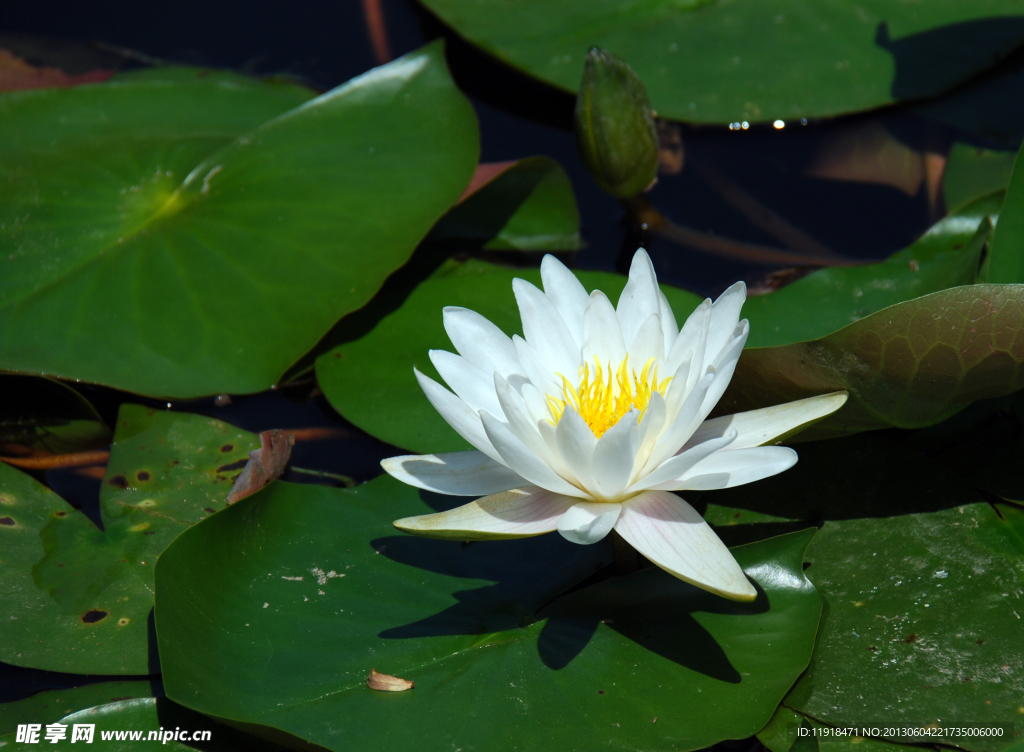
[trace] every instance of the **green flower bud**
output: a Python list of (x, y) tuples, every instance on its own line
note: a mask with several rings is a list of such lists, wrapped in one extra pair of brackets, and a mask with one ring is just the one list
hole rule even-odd
[(657, 131), (644, 85), (627, 63), (606, 50), (594, 46), (587, 54), (581, 84), (576, 102), (574, 126), (578, 150), (591, 176), (602, 189), (617, 198), (629, 198), (640, 194), (652, 184), (657, 175), (659, 157)]

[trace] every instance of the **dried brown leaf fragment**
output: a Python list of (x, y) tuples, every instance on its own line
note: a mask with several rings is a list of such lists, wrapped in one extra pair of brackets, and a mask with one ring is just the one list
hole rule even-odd
[(371, 669), (366, 681), (368, 688), (378, 691), (384, 691), (395, 692), (408, 690), (414, 688), (414, 682), (390, 675), (384, 674)]
[(292, 432), (275, 429), (260, 433), (261, 447), (249, 453), (249, 458), (241, 473), (236, 479), (227, 497), (228, 504), (232, 504), (257, 492), (270, 482), (282, 475), (290, 459), (294, 438)]

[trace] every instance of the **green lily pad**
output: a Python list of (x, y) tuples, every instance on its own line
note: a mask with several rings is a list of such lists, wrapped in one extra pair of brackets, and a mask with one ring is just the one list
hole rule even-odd
[(0, 98), (5, 137), (0, 144), (0, 239), (6, 266), (0, 285), (0, 368), (72, 377), (151, 395), (185, 397), (225, 392), (242, 393), (267, 389), (342, 316), (366, 303), (464, 190), (477, 162), (478, 130), (472, 107), (454, 86), (444, 64), (442, 46), (437, 42), (369, 73), (256, 127), (239, 117), (225, 125), (217, 112), (233, 111), (240, 88), (215, 76), (211, 85), (141, 79), (68, 89), (8, 94)]
[[(369, 333), (347, 342), (320, 356), (316, 362), (317, 381), (331, 405), (353, 424), (384, 441), (420, 453), (457, 451), (471, 448), (438, 414), (422, 393), (413, 374), (414, 366), (435, 380), (440, 378), (427, 357), (430, 349), (453, 349), (441, 323), (444, 306), (460, 306), (476, 311), (509, 334), (520, 331), (520, 320), (512, 289), (512, 280), (518, 277), (540, 286), (539, 269), (509, 269), (473, 259), (464, 263), (450, 263), (418, 286), (396, 310), (378, 321)], [(615, 301), (625, 285), (626, 277), (617, 274), (580, 271), (575, 273), (587, 290), (600, 289)], [(679, 322), (685, 319), (702, 300), (697, 296), (677, 288), (662, 286)]]
[[(733, 531), (748, 539), (785, 529), (779, 520), (809, 520), (823, 526), (808, 550), (808, 576), (823, 595), (826, 606), (811, 665), (784, 702), (816, 722), (834, 726), (925, 726), (940, 719), (945, 724), (1018, 722), (1024, 679), (1019, 648), (1023, 634), (1020, 583), (1024, 577), (1024, 508), (1005, 504), (991, 505), (969, 479), (958, 474), (939, 457), (928, 458), (898, 433), (884, 432), (800, 445), (798, 465), (781, 475), (759, 482), (755, 494), (743, 488), (705, 493), (706, 518), (728, 542)], [(1012, 740), (994, 738), (944, 739), (943, 744), (978, 752), (1002, 749)]]
[(19, 666), (82, 674), (145, 674), (157, 672), (148, 622), (153, 603), (153, 569), (157, 556), (182, 530), (226, 505), (226, 494), (252, 449), (259, 448), (258, 436), (202, 416), (159, 411), (125, 404), (119, 413), (111, 455), (100, 493), (100, 513), (103, 529), (25, 473), (0, 463), (0, 535), (8, 539), (0, 548), (0, 563), (7, 574), (0, 586), (3, 601), (10, 605), (15, 618), (0, 620), (0, 661)]
[(774, 292), (749, 298), (743, 307), (743, 316), (750, 320), (750, 335), (746, 347), (769, 347), (816, 339), (823, 337), (886, 307), (937, 291), (975, 282), (980, 257), (991, 229), (985, 217), (998, 217), (1002, 200), (1001, 193), (982, 198), (936, 224), (912, 245), (880, 263), (821, 269)]
[(758, 739), (772, 752), (920, 752), (920, 747), (898, 744), (856, 734), (845, 733), (848, 729), (838, 729), (826, 726), (781, 704), (769, 724), (757, 734)]
[[(581, 548), (552, 535), (513, 541), (462, 543), (393, 535), (392, 519), (451, 502), (382, 477), (352, 491), (278, 483), (184, 533), (161, 557), (157, 567), (157, 628), (167, 696), (195, 710), (234, 722), (259, 723), (334, 750), (361, 748), (585, 750), (612, 747), (689, 751), (722, 739), (748, 736), (761, 728), (809, 658), (821, 602), (802, 574), (802, 555), (813, 530), (734, 550), (734, 554), (762, 590), (756, 603), (744, 605), (716, 598), (653, 568), (599, 583), (552, 601), (610, 560), (607, 543)], [(407, 692), (374, 692), (365, 685), (370, 668), (415, 682)]]
[(1024, 37), (1019, 5), (1009, 0), (967, 5), (951, 0), (911, 6), (894, 0), (831, 3), (797, 2), (728, 3), (714, 0), (634, 2), (622, 0), (569, 1), (556, 4), (539, 0), (425, 0), (424, 4), (463, 37), (524, 72), (572, 93), (578, 89), (585, 52), (596, 44), (627, 60), (645, 83), (653, 106), (662, 117), (701, 123), (758, 122), (828, 116), (870, 109), (902, 100), (934, 96), (948, 90), (1016, 48)]
[(16, 455), (13, 449), (21, 448), (37, 452), (60, 454), (91, 450), (109, 444), (112, 434), (94, 407), (77, 391), (56, 380), (5, 374), (0, 376), (0, 444), (9, 445), (0, 450), (4, 455)]
[(1024, 335), (1024, 285), (969, 285), (945, 290), (885, 308), (820, 339), (780, 346), (745, 349), (726, 393), (716, 409), (716, 414), (729, 414), (839, 390), (848, 390), (850, 398), (843, 408), (801, 434), (802, 439), (821, 438), (891, 426), (915, 428), (934, 424), (958, 412), (974, 400), (1003, 395), (1024, 387)]
[(579, 215), (570, 179), (561, 166), (552, 158), (537, 156), (519, 160), (470, 196), (451, 209), (438, 223), (427, 237), (427, 242), (490, 250), (576, 250), (583, 246), (579, 233)]
[[(809, 574), (829, 604), (810, 668), (786, 699), (786, 704), (820, 721), (834, 725), (862, 723), (924, 726), (940, 720), (951, 726), (963, 722), (997, 725), (1017, 721), (1024, 691), (1024, 667), (1019, 649), (1022, 635), (1019, 583), (1024, 577), (1024, 510), (1016, 507), (975, 503), (926, 514), (826, 523), (808, 550)], [(989, 752), (1007, 747), (1014, 739), (1004, 737), (946, 737), (943, 743), (975, 752)]]
[(71, 689), (42, 691), (22, 700), (0, 704), (0, 741), (9, 741), (6, 737), (16, 732), (18, 724), (36, 723), (45, 724), (57, 722), (62, 718), (83, 709), (120, 701), (154, 697), (154, 683), (135, 680), (91, 684)]
[[(151, 742), (167, 750), (203, 750), (207, 752), (230, 752), (237, 750), (260, 752), (279, 752), (283, 747), (248, 735), (174, 703), (166, 698), (159, 684), (147, 681), (101, 682), (69, 690), (44, 691), (24, 700), (0, 705), (0, 747), (15, 750), (34, 750), (47, 743), (45, 736), (47, 724), (66, 725), (64, 744), (89, 744), (87, 749), (105, 752), (130, 752)], [(34, 743), (16, 741), (17, 724), (40, 724), (39, 740)], [(72, 741), (75, 724), (93, 726), (92, 739)], [(163, 735), (149, 739), (150, 732), (161, 733), (165, 730), (173, 735), (163, 742)], [(201, 736), (192, 742), (192, 737), (197, 731)], [(189, 741), (180, 741), (183, 731)], [(172, 737), (177, 731), (178, 741)]]

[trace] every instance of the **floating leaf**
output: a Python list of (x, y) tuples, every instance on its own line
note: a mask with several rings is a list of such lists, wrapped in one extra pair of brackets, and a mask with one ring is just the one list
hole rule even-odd
[(111, 455), (100, 493), (101, 530), (92, 520), (26, 474), (0, 464), (0, 537), (7, 539), (0, 548), (0, 561), (7, 576), (0, 585), (0, 593), (17, 618), (0, 620), (0, 660), (14, 665), (73, 673), (134, 674), (157, 673), (148, 621), (153, 602), (153, 567), (158, 556), (174, 537), (197, 521), (226, 506), (226, 493), (257, 442), (257, 436), (203, 416), (158, 411), (125, 404), (119, 414)]
[(844, 733), (846, 728), (837, 733), (835, 728), (828, 727), (794, 711), (784, 705), (780, 705), (769, 724), (757, 734), (758, 739), (772, 752), (920, 752), (920, 747), (897, 744), (868, 737)]
[[(742, 488), (706, 493), (706, 518), (726, 540), (756, 539), (788, 528), (780, 520), (812, 520), (823, 526), (809, 547), (807, 575), (824, 596), (826, 607), (810, 667), (785, 700), (785, 704), (817, 721), (834, 726), (924, 726), (936, 721), (1004, 724), (1016, 719), (1024, 690), (1018, 593), (1024, 572), (1024, 507), (989, 503), (984, 494), (942, 462), (924, 456), (899, 433), (884, 432), (800, 445), (798, 465), (781, 475), (759, 482), (756, 495)], [(1012, 740), (975, 737), (944, 742), (977, 752), (1002, 749)]]
[(393, 270), (402, 265), (436, 220), (459, 197), (477, 163), (478, 133), (473, 109), (452, 83), (438, 42), (375, 70), (250, 131), (258, 123), (298, 103), (294, 85), (278, 90), (268, 103), (265, 83), (246, 86), (155, 80), (154, 75), (96, 86), (10, 94), (0, 97), (5, 136), (0, 146), (0, 242), (8, 250), (0, 290), (0, 367), (13, 370), (63, 375), (153, 395), (181, 397), (266, 390), (343, 315), (364, 305)]
[[(157, 624), (167, 695), (201, 712), (238, 722), (260, 723), (330, 749), (388, 748), (505, 750), (595, 749), (607, 746), (682, 751), (752, 734), (762, 727), (810, 655), (821, 602), (802, 574), (802, 555), (813, 530), (733, 550), (739, 562), (760, 587), (754, 604), (736, 604), (701, 591), (653, 568), (557, 597), (609, 562), (609, 545), (574, 546), (554, 534), (515, 541), (462, 543), (393, 535), (392, 519), (425, 511), (421, 498), (436, 507), (440, 499), (384, 477), (351, 490), (275, 484), (186, 532), (164, 553), (157, 566)], [(366, 688), (366, 676), (374, 664), (416, 684), (411, 692), (379, 693)]]
[(824, 337), (788, 345), (744, 349), (729, 388), (716, 409), (722, 415), (840, 390), (849, 391), (849, 399), (843, 408), (803, 433), (802, 438), (820, 438), (890, 426), (916, 428), (934, 424), (958, 412), (974, 400), (1007, 394), (1024, 386), (1024, 335), (1024, 285), (968, 285), (930, 294), (885, 308)]
[(0, 375), (0, 454), (15, 456), (33, 453), (60, 454), (86, 451), (110, 444), (111, 432), (93, 406), (78, 392), (57, 380), (11, 375)]
[[(826, 523), (809, 549), (810, 575), (829, 605), (809, 671), (787, 698), (785, 703), (826, 724), (847, 725), (869, 718), (902, 726), (910, 719), (917, 725), (963, 718), (982, 724), (1005, 724), (1017, 716), (1024, 690), (1024, 667), (1020, 650), (1022, 630), (1017, 598), (1011, 591), (1024, 576), (1024, 509), (976, 503), (927, 514)], [(1004, 737), (948, 737), (945, 743), (975, 752), (1002, 750), (1014, 740)]]
[(941, 220), (912, 245), (880, 263), (820, 269), (770, 294), (750, 297), (744, 305), (743, 316), (749, 319), (751, 328), (747, 347), (768, 347), (818, 339), (889, 306), (947, 288), (974, 283), (977, 274), (979, 261), (990, 228), (987, 224), (979, 230), (986, 216), (997, 218), (1002, 200), (1002, 195), (993, 195), (973, 203), (954, 215)]
[[(160, 743), (160, 749), (181, 751), (199, 749), (209, 752), (232, 752), (239, 750), (258, 752), (276, 752), (285, 749), (276, 744), (257, 739), (176, 704), (166, 698), (158, 682), (140, 681), (98, 683), (68, 690), (43, 691), (24, 700), (0, 705), (0, 747), (16, 744), (16, 726), (21, 723), (35, 723), (43, 726), (39, 734), (40, 742), (12, 748), (30, 750), (45, 742), (45, 724), (59, 723), (67, 726), (65, 743), (71, 743), (74, 724), (94, 725), (91, 743), (81, 739), (73, 743), (90, 744), (86, 749), (98, 749), (104, 752), (132, 752), (147, 742)], [(191, 737), (196, 731), (205, 737), (192, 741)], [(164, 730), (170, 735), (165, 742), (162, 737)], [(103, 738), (105, 731), (112, 737), (108, 740)], [(184, 735), (189, 741), (176, 741)], [(151, 739), (150, 733), (161, 735)]]
[(496, 174), (488, 177), (471, 195), (465, 197), (442, 218), (427, 237), (427, 242), (496, 250), (573, 250), (582, 247), (579, 231), (579, 215), (571, 183), (566, 173), (557, 162), (547, 157), (530, 157), (508, 164), (480, 165), (477, 175), (481, 174), (480, 168), (496, 166)]
[(425, 5), (463, 37), (520, 70), (572, 93), (576, 90), (587, 49), (599, 45), (629, 62), (646, 85), (652, 104), (661, 117), (700, 123), (758, 122), (828, 116), (878, 107), (892, 102), (938, 95), (1014, 50), (1024, 37), (1019, 5), (1009, 0), (972, 4), (943, 0), (912, 6), (890, 0), (872, 0), (866, 3), (768, 2), (738, 4), (723, 2), (668, 2), (629, 3), (618, 0), (552, 3), (542, 0), (425, 0)]
[[(453, 349), (442, 325), (442, 309), (446, 306), (461, 306), (479, 312), (508, 334), (520, 331), (520, 317), (512, 291), (512, 279), (518, 277), (540, 286), (539, 269), (510, 269), (474, 260), (460, 264), (450, 263), (417, 287), (398, 308), (375, 324), (370, 332), (321, 355), (316, 362), (317, 379), (331, 405), (348, 420), (379, 439), (412, 451), (430, 453), (470, 449), (469, 445), (441, 418), (423, 395), (413, 375), (414, 366), (433, 378), (439, 378), (428, 358), (429, 349)], [(627, 281), (622, 275), (599, 272), (576, 272), (586, 289), (601, 289), (615, 301)], [(679, 321), (695, 309), (701, 299), (687, 291), (662, 286)]]

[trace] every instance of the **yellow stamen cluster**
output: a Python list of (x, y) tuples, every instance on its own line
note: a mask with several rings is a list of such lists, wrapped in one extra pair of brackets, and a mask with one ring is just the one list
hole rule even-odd
[(639, 409), (641, 419), (655, 391), (663, 395), (672, 377), (658, 381), (656, 365), (652, 368), (654, 358), (649, 359), (638, 376), (635, 369), (630, 375), (627, 356), (613, 373), (610, 362), (607, 369), (607, 378), (600, 362), (594, 357), (595, 371), (592, 379), (588, 364), (584, 363), (579, 372), (579, 385), (575, 388), (561, 373), (563, 392), (561, 399), (547, 395), (549, 408), (553, 417), (552, 423), (557, 425), (568, 403), (576, 410), (595, 434), (599, 438), (633, 408)]

